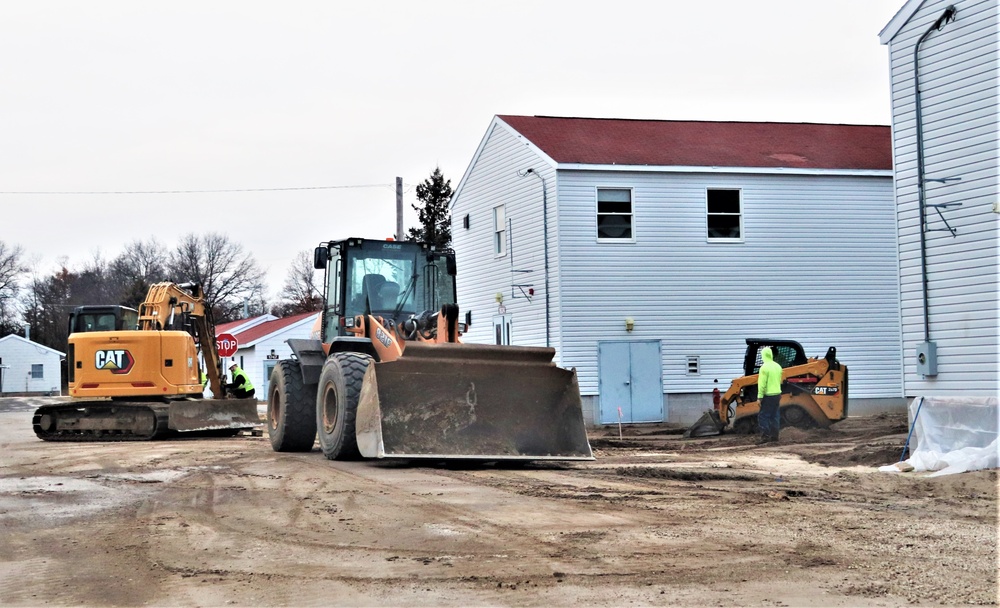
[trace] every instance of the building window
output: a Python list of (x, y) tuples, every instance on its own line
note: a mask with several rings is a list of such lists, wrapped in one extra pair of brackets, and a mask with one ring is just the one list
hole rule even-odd
[(632, 189), (620, 188), (598, 188), (597, 193), (597, 236), (599, 240), (633, 240), (632, 213)]
[(503, 204), (493, 208), (494, 230), (494, 253), (498, 256), (503, 256), (506, 252), (506, 228), (505, 209)]
[(493, 321), (495, 337), (495, 343), (498, 345), (510, 345), (511, 325), (511, 315), (498, 315), (493, 317)]
[(709, 241), (742, 241), (741, 191), (737, 189), (707, 189), (707, 236)]
[(44, 378), (43, 368), (43, 364), (31, 364), (31, 370), (30, 374), (32, 379), (40, 379)]

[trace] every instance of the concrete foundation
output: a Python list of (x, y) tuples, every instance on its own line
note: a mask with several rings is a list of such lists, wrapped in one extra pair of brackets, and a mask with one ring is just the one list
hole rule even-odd
[[(665, 420), (657, 422), (687, 426), (694, 423), (707, 410), (712, 408), (712, 393), (663, 394), (663, 408), (666, 413)], [(850, 398), (848, 404), (848, 416), (865, 416), (888, 412), (897, 413), (905, 413), (911, 398), (899, 397), (897, 398)], [(600, 410), (599, 395), (583, 395), (582, 399), (584, 419), (589, 426), (601, 426), (599, 414)]]

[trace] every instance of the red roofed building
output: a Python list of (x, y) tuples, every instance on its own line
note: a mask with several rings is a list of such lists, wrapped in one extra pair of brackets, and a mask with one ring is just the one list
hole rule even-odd
[(452, 197), (452, 235), (458, 263), (458, 303), (474, 319), (465, 341), (554, 347), (559, 365), (577, 368), (586, 416), (595, 425), (621, 422), (692, 422), (710, 405), (712, 388), (724, 389), (741, 371), (746, 338), (763, 336), (799, 340), (810, 355), (822, 356), (830, 345), (851, 369), (852, 412), (903, 408), (899, 346), (901, 336), (891, 137), (889, 126), (790, 123), (638, 120), (499, 115), (493, 119)]
[(270, 374), (277, 361), (290, 358), (292, 353), (285, 340), (310, 338), (320, 312), (310, 312), (281, 318), (270, 315), (263, 315), (219, 325), (216, 329), (216, 336), (226, 333), (233, 335), (237, 340), (239, 346), (234, 356), (223, 359), (224, 372), (228, 374), (228, 366), (235, 362), (247, 373), (256, 390), (256, 398), (261, 401), (266, 400)]

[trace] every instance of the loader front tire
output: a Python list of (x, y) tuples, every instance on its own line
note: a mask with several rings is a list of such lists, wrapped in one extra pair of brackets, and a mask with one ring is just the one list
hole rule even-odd
[(299, 362), (294, 360), (282, 360), (273, 369), (269, 383), (267, 417), (267, 430), (273, 450), (279, 452), (305, 452), (311, 450), (316, 438), (316, 406), (314, 386), (304, 384)]
[(326, 457), (331, 460), (356, 460), (361, 458), (355, 433), (357, 407), (365, 373), (372, 360), (370, 356), (358, 353), (345, 352), (332, 354), (325, 362), (320, 377), (317, 395), (316, 425), (321, 449)]

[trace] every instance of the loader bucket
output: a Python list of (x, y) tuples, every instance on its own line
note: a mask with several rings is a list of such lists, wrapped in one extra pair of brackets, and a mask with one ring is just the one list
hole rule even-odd
[(410, 342), (398, 360), (369, 365), (359, 396), (356, 424), (357, 444), (362, 455), (371, 458), (408, 458), (490, 460), (593, 460), (582, 415), (580, 394), (575, 370), (562, 369), (553, 364), (554, 349), (544, 348), (451, 343), (433, 344)]
[(256, 399), (250, 399), (204, 399), (180, 401), (172, 401), (169, 406), (168, 428), (177, 431), (198, 431), (251, 428), (261, 425)]
[(725, 425), (721, 421), (720, 416), (716, 410), (712, 409), (705, 411), (701, 417), (690, 427), (685, 431), (683, 436), (686, 438), (691, 438), (720, 435)]

